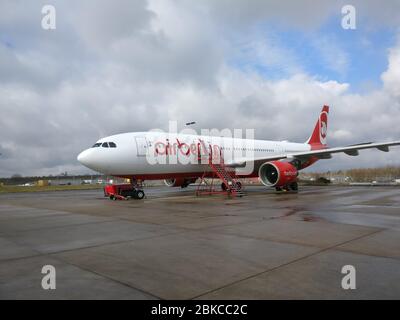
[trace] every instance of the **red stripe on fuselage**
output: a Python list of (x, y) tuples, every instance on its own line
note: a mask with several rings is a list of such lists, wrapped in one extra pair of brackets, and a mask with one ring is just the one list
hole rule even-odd
[[(161, 180), (165, 179), (184, 178), (193, 178), (195, 177), (199, 178), (203, 176), (205, 172), (191, 172), (187, 173), (174, 173), (152, 174), (137, 174), (111, 175), (117, 177), (124, 178), (142, 180)], [(248, 177), (249, 178), (258, 177), (258, 174), (259, 173), (255, 172), (249, 175), (239, 175), (236, 177), (244, 178)], [(205, 177), (209, 178), (216, 177), (216, 173), (215, 175), (214, 172), (206, 172)]]

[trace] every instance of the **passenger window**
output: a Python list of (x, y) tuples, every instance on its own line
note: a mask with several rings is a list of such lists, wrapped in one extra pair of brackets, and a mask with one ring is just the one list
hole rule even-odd
[(114, 142), (110, 142), (108, 143), (110, 148), (116, 148), (117, 147), (115, 143)]
[(102, 147), (107, 148), (109, 147), (108, 143), (106, 142), (105, 141), (102, 145)]

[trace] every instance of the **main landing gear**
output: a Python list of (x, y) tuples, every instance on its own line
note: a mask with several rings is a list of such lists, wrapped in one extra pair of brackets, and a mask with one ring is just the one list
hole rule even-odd
[(275, 188), (277, 192), (288, 191), (293, 191), (297, 192), (298, 190), (298, 184), (297, 182), (293, 182), (290, 184), (285, 186), (279, 187), (275, 187)]
[[(240, 181), (236, 181), (235, 186), (236, 184), (236, 189), (238, 190), (242, 190), (242, 185)], [(221, 184), (221, 189), (224, 191), (228, 190), (228, 189), (227, 185), (223, 182)]]

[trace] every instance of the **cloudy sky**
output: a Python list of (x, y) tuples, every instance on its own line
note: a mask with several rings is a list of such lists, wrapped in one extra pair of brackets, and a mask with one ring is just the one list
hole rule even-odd
[[(168, 127), (168, 120), (176, 120), (182, 125), (188, 121), (197, 121), (198, 128), (254, 128), (256, 138), (302, 142), (307, 139), (323, 104), (330, 104), (329, 145), (336, 146), (372, 141), (385, 141), (400, 138), (400, 0), (358, 1), (206, 0), (198, 0), (40, 1), (1, 0), (0, 8), (0, 176), (6, 177), (16, 173), (28, 175), (89, 172), (76, 161), (76, 155), (101, 137), (117, 133)], [(318, 162), (312, 169), (319, 170), (373, 166), (400, 165), (400, 152), (363, 151), (359, 157), (336, 156), (331, 160)], [(41, 27), (42, 7), (45, 3), (56, 7), (56, 30), (45, 30)], [(356, 31), (341, 28), (342, 6), (349, 3), (356, 8)]]

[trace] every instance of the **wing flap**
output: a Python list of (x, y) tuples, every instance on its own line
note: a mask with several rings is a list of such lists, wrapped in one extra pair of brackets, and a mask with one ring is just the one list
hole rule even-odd
[(350, 156), (357, 156), (359, 155), (359, 151), (357, 150), (346, 150), (348, 151), (344, 151), (344, 153)]
[(386, 146), (378, 146), (377, 149), (384, 152), (389, 152), (389, 146), (385, 145)]
[(305, 152), (295, 153), (293, 155), (294, 157), (301, 156), (316, 156), (324, 154), (328, 154), (339, 153), (343, 152), (350, 155), (354, 155), (360, 150), (376, 148), (382, 151), (388, 152), (390, 146), (400, 145), (400, 141), (393, 141), (391, 142), (362, 144), (344, 147), (329, 148), (318, 150), (313, 150)]

